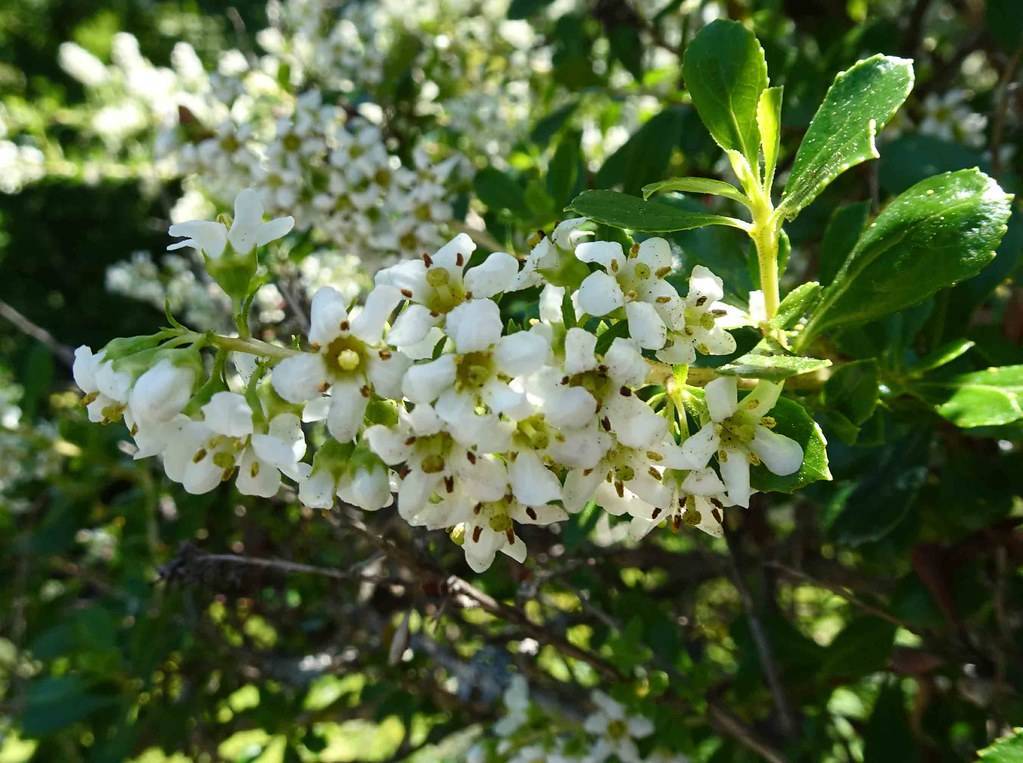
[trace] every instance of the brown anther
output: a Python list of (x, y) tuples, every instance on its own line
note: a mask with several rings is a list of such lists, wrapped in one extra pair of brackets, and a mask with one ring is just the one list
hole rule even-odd
[(640, 249), (639, 244), (634, 243), (630, 248), (629, 252), (630, 256), (634, 257), (638, 255)]
[(399, 476), (403, 479), (407, 477), (411, 470), (407, 465), (402, 465), (397, 471)]
[(632, 391), (626, 386), (622, 386), (619, 391), (622, 396), (629, 397), (632, 395)]
[(670, 302), (670, 297), (666, 296), (659, 296), (661, 297), (657, 297), (655, 301), (659, 304), (665, 304), (669, 302)]
[(567, 385), (570, 381), (570, 377), (566, 375), (562, 378), (560, 383), (563, 385)]
[(707, 302), (708, 298), (706, 295), (702, 295), (696, 300), (695, 305), (699, 307), (704, 305)]
[(617, 480), (613, 483), (617, 494), (620, 498), (624, 498), (624, 485), (622, 481)]
[(310, 344), (310, 348), (312, 352), (317, 352), (321, 349), (321, 345), (318, 343), (314, 342)]
[(363, 385), (360, 389), (360, 393), (363, 397), (368, 398), (371, 396), (371, 388), (367, 385)]
[(339, 322), (339, 328), (342, 332), (346, 332), (350, 330), (350, 324), (348, 320), (346, 319)]
[(469, 450), (465, 452), (467, 459), (470, 463), (475, 465), (477, 461), (477, 456), (473, 451)]
[(427, 253), (422, 254), (422, 258), (427, 268), (428, 267), (432, 267), (433, 263), (431, 256)]
[(723, 521), (722, 516), (720, 510), (717, 508), (713, 508), (711, 513), (720, 525)]
[(659, 507), (655, 507), (652, 513), (651, 518), (652, 520), (656, 520), (661, 514), (663, 510)]
[(671, 272), (671, 266), (667, 266), (659, 269), (654, 274), (659, 278), (663, 278)]
[(681, 527), (682, 522), (682, 518), (680, 514), (675, 514), (672, 518), (672, 529), (677, 532)]
[(387, 349), (382, 349), (378, 351), (378, 355), (380, 359), (386, 361), (390, 359), (393, 355), (391, 351)]
[(477, 504), (473, 507), (473, 511), (474, 515), (478, 515), (481, 513), (482, 509), (482, 504)]
[(456, 255), (456, 259), (455, 261), (457, 266), (461, 267), (464, 263), (464, 255), (459, 251)]
[(717, 309), (710, 311), (710, 314), (716, 317), (723, 317), (727, 315), (727, 311), (723, 309)]
[(446, 492), (453, 493), (454, 489), (454, 479), (452, 475), (448, 475), (444, 477), (444, 484)]
[(655, 479), (659, 481), (661, 480), (661, 474), (652, 466), (648, 468), (648, 473)]
[(330, 384), (326, 382), (319, 384), (318, 390), (321, 394), (326, 393), (329, 388)]
[(401, 295), (407, 299), (413, 299), (413, 293), (410, 289), (406, 288), (402, 288), (400, 291)]
[(538, 517), (536, 511), (531, 507), (526, 507), (526, 512), (530, 519), (536, 521)]
[(414, 435), (409, 437), (404, 441), (405, 446), (410, 446), (414, 444), (415, 443), (417, 438)]
[(601, 425), (605, 431), (611, 431), (611, 424), (608, 418), (606, 416), (601, 419)]
[(480, 539), (482, 531), (482, 526), (477, 526), (473, 528), (472, 538), (473, 542), (478, 543)]
[(606, 374), (609, 370), (607, 365), (602, 364), (597, 367), (597, 371), (602, 374)]
[(513, 528), (507, 528), (505, 532), (506, 538), (509, 545), (514, 545), (515, 541), (515, 536)]
[(619, 265), (617, 260), (612, 260), (611, 263), (610, 268), (613, 273), (617, 273), (619, 269)]

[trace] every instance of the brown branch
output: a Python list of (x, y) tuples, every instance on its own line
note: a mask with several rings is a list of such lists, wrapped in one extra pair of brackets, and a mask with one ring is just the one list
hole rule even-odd
[(24, 334), (36, 340), (46, 347), (56, 357), (69, 368), (73, 366), (74, 358), (74, 352), (71, 347), (63, 344), (53, 337), (47, 330), (36, 324), (5, 301), (0, 298), (0, 316), (6, 319)]
[(787, 763), (787, 758), (759, 735), (739, 718), (723, 707), (716, 700), (711, 700), (708, 704), (708, 716), (711, 723), (720, 732), (734, 739), (751, 751), (759, 755), (771, 763)]
[(780, 674), (766, 631), (759, 617), (750, 591), (739, 568), (738, 557), (733, 536), (726, 531), (726, 539), (730, 554), (731, 576), (746, 614), (752, 636), (770, 693), (771, 693), (782, 732), (788, 739), (796, 733), (796, 725)]

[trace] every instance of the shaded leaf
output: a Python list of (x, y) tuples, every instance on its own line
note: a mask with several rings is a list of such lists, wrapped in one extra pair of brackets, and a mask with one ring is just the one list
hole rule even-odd
[(722, 225), (734, 227), (744, 227), (744, 223), (736, 219), (718, 215), (688, 211), (659, 201), (645, 201), (636, 197), (613, 191), (600, 190), (583, 192), (569, 204), (568, 210), (600, 223), (623, 229), (647, 232), (666, 232), (686, 230), (713, 225)]

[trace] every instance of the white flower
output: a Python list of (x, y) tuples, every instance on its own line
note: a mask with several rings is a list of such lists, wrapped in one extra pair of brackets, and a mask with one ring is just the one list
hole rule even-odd
[(222, 255), (228, 242), (238, 254), (246, 254), (257, 246), (263, 246), (286, 235), (294, 226), (294, 219), (289, 216), (263, 222), (263, 206), (256, 189), (248, 188), (238, 194), (235, 201), (235, 215), (230, 231), (222, 223), (207, 221), (192, 221), (172, 224), (169, 229), (170, 236), (185, 238), (168, 246), (168, 251), (188, 246), (198, 249), (212, 259), (217, 259)]
[(547, 505), (531, 507), (524, 505), (508, 494), (497, 500), (478, 503), (472, 510), (472, 516), (461, 526), (464, 533), (462, 544), (467, 563), (476, 572), (482, 572), (490, 567), (498, 550), (521, 563), (525, 561), (527, 552), (525, 543), (515, 533), (515, 523), (539, 525), (546, 525), (567, 519), (569, 515), (559, 507)]
[(330, 390), (330, 404), (326, 416), (328, 429), (333, 437), (342, 442), (353, 440), (362, 424), (364, 414), (373, 390), (383, 397), (396, 397), (400, 391), (400, 381), (410, 361), (401, 353), (391, 350), (381, 340), (387, 317), (402, 298), (393, 287), (384, 286), (373, 289), (361, 310), (349, 315), (343, 295), (331, 287), (322, 287), (312, 299), (309, 338), (311, 351), (284, 359), (272, 370), (272, 385), (279, 395), (291, 403), (307, 403)]
[(367, 511), (375, 511), (391, 504), (392, 496), (388, 470), (380, 459), (364, 448), (357, 448), (347, 443), (343, 444), (331, 440), (319, 448), (311, 468), (300, 463), (299, 500), (304, 505), (312, 508), (331, 509), (337, 496), (343, 501)]
[(237, 470), (236, 486), (243, 494), (270, 497), (276, 494), (281, 482), (281, 472), (293, 479), (299, 479), (298, 459), (305, 453), (305, 443), (300, 420), (292, 413), (280, 414), (271, 419), (265, 432), (255, 432), (251, 407), (242, 395), (230, 392), (217, 392), (203, 408), (203, 421), (185, 419), (178, 422), (178, 430), (164, 449), (164, 467), (169, 478), (182, 484), (187, 491), (194, 494), (208, 493)]
[(632, 247), (627, 258), (618, 242), (599, 241), (578, 244), (575, 249), (576, 256), (583, 262), (600, 264), (605, 269), (592, 272), (580, 285), (578, 296), (580, 308), (590, 315), (602, 316), (624, 306), (631, 336), (638, 345), (647, 349), (660, 349), (666, 341), (667, 331), (665, 321), (655, 308), (654, 301), (665, 288), (674, 291), (663, 279), (672, 270), (672, 256), (670, 246), (664, 238), (654, 237)]
[(749, 470), (750, 464), (762, 463), (772, 473), (783, 476), (799, 471), (804, 455), (801, 446), (792, 439), (771, 431), (775, 421), (766, 415), (774, 406), (781, 392), (781, 384), (762, 381), (741, 402), (737, 402), (737, 385), (735, 377), (720, 377), (705, 386), (705, 399), (711, 420), (681, 444), (689, 468), (699, 469), (707, 465), (713, 455), (717, 453), (720, 473), (730, 502), (747, 508), (751, 494)]
[(435, 253), (416, 260), (407, 260), (379, 272), (376, 277), (376, 284), (394, 286), (410, 303), (397, 318), (389, 334), (390, 342), (399, 348), (418, 344), (426, 337), (431, 328), (440, 325), (451, 312), (468, 300), (487, 300), (510, 289), (518, 272), (518, 262), (512, 255), (501, 252), (492, 253), (479, 265), (466, 270), (469, 258), (475, 249), (475, 244), (464, 232), (451, 240)]
[(733, 352), (736, 347), (735, 339), (724, 327), (744, 322), (737, 310), (720, 301), (723, 296), (723, 281), (704, 266), (698, 265), (693, 268), (689, 283), (689, 292), (684, 300), (679, 299), (672, 288), (670, 294), (664, 289), (660, 290), (654, 300), (655, 307), (664, 319), (668, 329), (666, 343), (657, 353), (657, 357), (665, 363), (689, 365), (695, 362), (697, 353), (708, 355), (724, 355)]
[(499, 736), (504, 737), (512, 735), (528, 721), (528, 710), (530, 705), (528, 683), (522, 675), (516, 674), (512, 676), (508, 687), (504, 693), (503, 698), (506, 714), (493, 725), (493, 732)]
[(646, 516), (634, 514), (629, 527), (629, 537), (638, 541), (663, 521), (667, 520), (676, 531), (684, 524), (693, 526), (715, 537), (723, 536), (722, 509), (729, 502), (725, 493), (725, 487), (716, 473), (708, 468), (689, 471), (667, 471), (663, 477), (665, 490), (670, 495), (665, 505), (659, 505)]
[(645, 738), (654, 732), (654, 725), (645, 717), (628, 715), (624, 706), (599, 691), (594, 691), (591, 696), (596, 708), (594, 712), (585, 719), (584, 729), (598, 739), (583, 759), (589, 763), (602, 763), (615, 755), (621, 763), (640, 763), (641, 759), (634, 740)]
[(364, 439), (371, 449), (387, 464), (393, 466), (403, 465), (398, 492), (398, 512), (409, 524), (435, 529), (451, 527), (464, 519), (478, 502), (498, 500), (505, 492), (508, 480), (506, 468), (500, 461), (477, 453), (457, 442), (443, 427), (443, 422), (428, 404), (419, 403), (412, 412), (400, 411), (398, 423), (393, 426), (373, 425), (365, 430)]
[(124, 371), (115, 371), (111, 362), (104, 360), (104, 351), (94, 354), (88, 346), (83, 345), (76, 349), (72, 372), (75, 382), (85, 394), (84, 400), (90, 421), (94, 423), (109, 423), (120, 419), (127, 403), (132, 382), (132, 376)]

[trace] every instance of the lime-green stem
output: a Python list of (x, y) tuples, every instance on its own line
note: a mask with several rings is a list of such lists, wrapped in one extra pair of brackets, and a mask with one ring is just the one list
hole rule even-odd
[(230, 337), (214, 334), (200, 334), (196, 332), (191, 333), (196, 340), (205, 337), (209, 344), (220, 349), (254, 355), (275, 360), (281, 360), (301, 353), (300, 351), (250, 338)]

